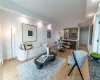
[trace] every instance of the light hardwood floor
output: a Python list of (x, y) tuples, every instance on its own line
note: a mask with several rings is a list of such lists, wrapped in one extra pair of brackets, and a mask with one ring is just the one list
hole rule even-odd
[[(72, 76), (67, 76), (69, 71), (71, 68), (71, 66), (68, 66), (67, 61), (67, 59), (68, 55), (72, 55), (71, 54), (74, 50), (67, 49), (65, 52), (57, 52), (57, 55), (66, 59), (66, 62), (62, 65), (61, 69), (57, 72), (53, 79), (54, 80), (82, 80), (76, 67), (75, 69), (74, 69), (71, 75)], [(17, 67), (18, 65), (23, 63), (24, 62), (20, 62), (16, 60), (12, 60), (14, 61), (5, 61), (3, 65), (3, 80), (19, 80), (19, 75), (18, 74)], [(88, 60), (86, 60), (84, 65), (83, 66), (82, 70), (81, 68), (82, 72), (83, 76), (84, 76), (85, 80), (89, 80), (89, 76), (88, 65)], [(82, 49), (85, 50), (87, 50), (84, 46)], [(55, 48), (50, 49), (53, 51), (55, 51)], [(79, 48), (81, 49), (81, 47)]]
[(0, 80), (2, 80), (2, 65), (0, 63)]

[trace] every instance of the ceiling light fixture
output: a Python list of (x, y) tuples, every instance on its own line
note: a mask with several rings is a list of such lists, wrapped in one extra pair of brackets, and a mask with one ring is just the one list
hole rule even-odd
[(97, 0), (92, 0), (92, 2), (95, 2)]
[(90, 17), (94, 16), (94, 13), (92, 13), (87, 16)]
[(92, 0), (92, 2), (97, 2), (99, 0)]
[(47, 30), (51, 30), (51, 24), (49, 24), (47, 28), (49, 29)]
[(98, 6), (99, 8), (100, 6), (100, 2)]
[(23, 17), (18, 18), (20, 19), (21, 23), (27, 23), (28, 22), (27, 18)]
[(42, 21), (39, 21), (37, 24), (40, 29), (43, 25)]

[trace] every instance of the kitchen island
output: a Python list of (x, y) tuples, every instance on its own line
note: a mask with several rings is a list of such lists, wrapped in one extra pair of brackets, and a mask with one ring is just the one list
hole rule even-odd
[(67, 39), (63, 39), (62, 42), (64, 46), (69, 46), (70, 49), (77, 49), (78, 45), (78, 40)]

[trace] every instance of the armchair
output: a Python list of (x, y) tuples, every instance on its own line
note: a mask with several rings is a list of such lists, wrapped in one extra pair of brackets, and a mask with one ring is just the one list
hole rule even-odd
[(80, 69), (81, 69), (84, 63), (87, 56), (87, 52), (85, 51), (79, 50), (77, 50), (73, 52), (73, 56), (68, 56), (68, 64), (72, 65), (72, 68), (69, 73), (68, 75), (69, 77), (71, 73), (75, 67), (76, 65), (82, 78), (82, 80), (84, 80), (83, 76)]

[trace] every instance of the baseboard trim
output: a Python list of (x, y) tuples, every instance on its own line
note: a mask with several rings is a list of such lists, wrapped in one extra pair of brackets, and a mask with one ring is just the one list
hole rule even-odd
[(4, 59), (4, 61), (9, 61), (16, 60), (18, 58), (16, 57), (8, 59)]

